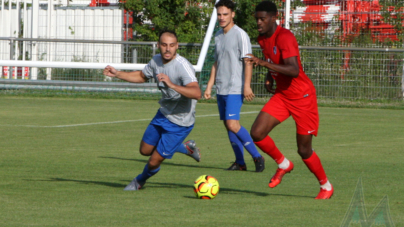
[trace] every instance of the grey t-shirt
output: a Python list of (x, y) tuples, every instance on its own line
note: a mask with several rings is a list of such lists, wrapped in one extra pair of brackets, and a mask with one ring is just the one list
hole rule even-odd
[[(170, 121), (175, 124), (188, 127), (194, 124), (195, 120), (195, 108), (197, 100), (188, 98), (169, 88), (162, 82), (157, 82), (157, 87), (161, 90), (162, 96), (159, 102), (161, 113)], [(153, 78), (157, 81), (156, 75), (160, 73), (168, 75), (171, 82), (177, 85), (184, 86), (192, 82), (197, 82), (195, 75), (195, 70), (188, 60), (178, 54), (177, 53), (176, 58), (164, 65), (160, 54), (156, 54), (149, 62), (142, 71), (148, 79)]]
[(244, 67), (243, 58), (247, 57), (246, 54), (252, 53), (250, 40), (248, 34), (235, 24), (225, 35), (222, 28), (215, 35), (215, 61), (217, 61), (216, 82), (216, 92), (221, 95), (236, 94), (243, 94), (244, 82)]

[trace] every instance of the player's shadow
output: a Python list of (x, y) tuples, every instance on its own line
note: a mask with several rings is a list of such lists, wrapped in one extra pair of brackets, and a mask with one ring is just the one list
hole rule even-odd
[[(208, 169), (223, 169), (221, 168), (215, 167), (203, 165), (198, 165), (182, 164), (167, 162), (163, 162), (162, 165), (178, 166), (185, 167), (197, 168)], [(99, 158), (104, 158), (120, 160), (129, 161), (134, 161), (138, 162), (147, 163), (147, 160), (137, 159), (131, 159), (125, 158), (115, 157), (99, 156)]]
[[(122, 190), (131, 182), (127, 180), (121, 180), (125, 182), (124, 184), (98, 181), (94, 181), (80, 180), (60, 178), (51, 178), (47, 180), (37, 180), (27, 179), (27, 181), (37, 181), (60, 182), (72, 182), (82, 184), (89, 184), (98, 185), (116, 188), (121, 188)], [(242, 190), (230, 188), (220, 187), (220, 194), (252, 194), (258, 196), (283, 196), (294, 197), (313, 198), (309, 196), (296, 195), (284, 194), (277, 194), (247, 190)], [(185, 184), (169, 183), (151, 182), (147, 182), (147, 183), (142, 190), (149, 188), (189, 188), (192, 193), (193, 187)], [(185, 198), (196, 199), (196, 197), (192, 196), (182, 196)]]
[(129, 180), (127, 184), (124, 184), (116, 183), (97, 181), (93, 181), (79, 180), (60, 178), (51, 178), (48, 180), (35, 180), (29, 179), (26, 181), (39, 181), (58, 182), (73, 182), (83, 184), (92, 184), (105, 186), (117, 188), (125, 188), (130, 182)]
[[(284, 194), (277, 194), (262, 192), (253, 191), (249, 190), (241, 190), (237, 189), (220, 187), (219, 193), (224, 194), (251, 194), (264, 197), (265, 196), (280, 196), (297, 197), (308, 198), (312, 198), (314, 197), (298, 195)], [(167, 183), (151, 182), (147, 182), (147, 183), (144, 188), (148, 187), (153, 188), (189, 188), (190, 190), (194, 190), (192, 189), (194, 188), (189, 185), (180, 184), (172, 183)], [(183, 196), (183, 197), (192, 199), (196, 199), (196, 197), (192, 196)]]

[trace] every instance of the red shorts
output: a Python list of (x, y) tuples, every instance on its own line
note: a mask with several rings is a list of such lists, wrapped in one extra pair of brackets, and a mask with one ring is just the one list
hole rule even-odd
[(281, 122), (285, 121), (291, 115), (296, 122), (297, 134), (306, 135), (311, 135), (317, 136), (319, 125), (319, 117), (317, 103), (316, 95), (310, 95), (302, 99), (290, 100), (283, 97), (281, 95), (275, 94), (264, 106), (261, 111), (265, 112), (269, 114), (274, 117)]

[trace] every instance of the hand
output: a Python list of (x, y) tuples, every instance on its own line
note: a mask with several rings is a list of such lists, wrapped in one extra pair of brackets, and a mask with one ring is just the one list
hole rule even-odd
[(211, 89), (209, 88), (207, 88), (204, 93), (204, 98), (208, 100), (211, 98)]
[(255, 96), (251, 88), (252, 87), (246, 86), (245, 85), (244, 92), (244, 97), (247, 101), (251, 101), (253, 100)]
[(161, 73), (157, 74), (156, 76), (159, 82), (162, 82), (166, 84), (167, 86), (167, 87), (171, 88), (175, 87), (175, 83), (174, 85), (169, 78), (169, 76), (165, 74)]
[(256, 57), (252, 54), (248, 54), (246, 55), (250, 57), (249, 58), (245, 58), (246, 63), (251, 64), (253, 64), (255, 67), (259, 65), (261, 66), (266, 62)]
[(266, 90), (270, 93), (275, 94), (275, 90), (273, 88), (273, 81), (271, 81), (267, 79), (265, 82), (264, 87), (265, 85)]
[(107, 65), (103, 71), (103, 75), (111, 77), (117, 77), (117, 75), (118, 71), (113, 67), (109, 65), (108, 66)]

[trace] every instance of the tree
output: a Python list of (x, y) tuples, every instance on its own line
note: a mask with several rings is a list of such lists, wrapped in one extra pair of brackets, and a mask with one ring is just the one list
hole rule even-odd
[(177, 0), (126, 0), (126, 2), (122, 3), (122, 7), (127, 10), (133, 12), (134, 18), (134, 25), (133, 30), (137, 32), (136, 41), (157, 41), (158, 39), (159, 32), (164, 29), (169, 29), (175, 31), (177, 34), (180, 42), (202, 42), (204, 37), (213, 7), (213, 0), (199, 0), (195, 1)]

